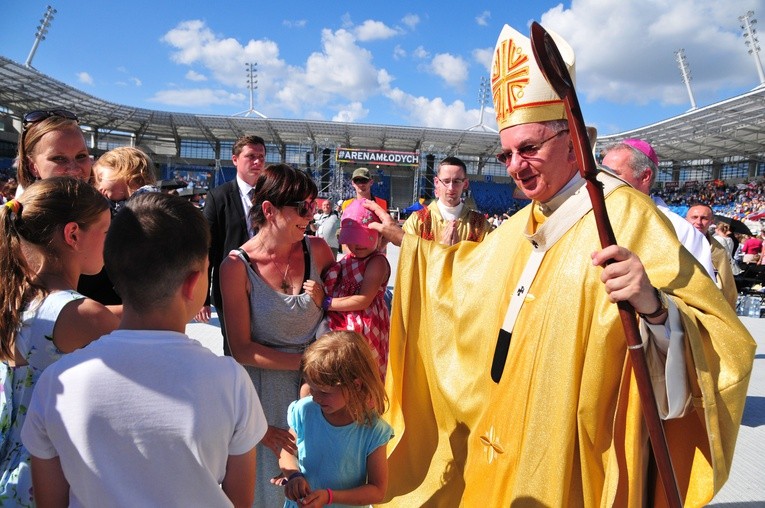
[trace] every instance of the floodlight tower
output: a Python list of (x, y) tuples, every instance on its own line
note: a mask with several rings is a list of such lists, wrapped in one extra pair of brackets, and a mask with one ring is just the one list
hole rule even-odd
[(254, 91), (258, 88), (257, 83), (258, 83), (257, 76), (257, 62), (252, 63), (248, 62), (245, 65), (247, 77), (247, 87), (249, 90), (249, 109), (245, 111), (237, 113), (233, 116), (243, 115), (244, 116), (249, 116), (252, 114), (258, 115), (262, 118), (267, 118), (266, 116), (254, 109)]
[(741, 23), (741, 27), (744, 32), (745, 43), (748, 49), (749, 54), (753, 55), (755, 60), (760, 82), (760, 85), (765, 84), (765, 75), (759, 55), (759, 51), (760, 49), (756, 35), (756, 30), (753, 26), (757, 24), (757, 20), (753, 18), (754, 12), (750, 10), (744, 15), (738, 17)]
[(483, 124), (483, 120), (486, 102), (488, 98), (490, 86), (488, 80), (482, 75), (479, 88), (479, 92), (478, 99), (480, 107), (479, 118), (479, 123), (469, 128), (468, 130), (480, 129), (485, 131), (496, 132), (497, 131)]
[(691, 110), (695, 110), (697, 108), (695, 100), (690, 86), (691, 76), (687, 61), (685, 57), (684, 48), (680, 48), (675, 54), (678, 65), (681, 72), (682, 78), (687, 90), (691, 104)]
[(43, 17), (40, 21), (40, 24), (37, 28), (35, 41), (25, 63), (25, 67), (32, 68), (32, 60), (41, 41), (44, 40), (54, 16), (58, 12), (52, 6), (48, 5)]

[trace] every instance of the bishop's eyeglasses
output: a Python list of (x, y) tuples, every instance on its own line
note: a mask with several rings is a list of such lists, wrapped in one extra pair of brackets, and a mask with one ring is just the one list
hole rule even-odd
[(510, 150), (502, 152), (496, 155), (497, 160), (506, 165), (511, 165), (513, 155), (517, 155), (523, 159), (527, 159), (536, 156), (537, 154), (544, 144), (554, 139), (561, 134), (569, 131), (569, 129), (564, 129), (557, 132), (551, 136), (535, 144), (523, 145), (514, 152)]

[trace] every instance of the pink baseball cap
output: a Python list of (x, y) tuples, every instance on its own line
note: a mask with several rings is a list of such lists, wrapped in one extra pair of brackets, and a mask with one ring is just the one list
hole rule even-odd
[(374, 248), (378, 240), (378, 232), (369, 229), (368, 225), (373, 222), (380, 222), (377, 216), (372, 212), (363, 206), (363, 200), (356, 199), (349, 205), (348, 205), (342, 215), (339, 242), (342, 244), (356, 244), (363, 248)]
[(659, 163), (658, 157), (655, 151), (649, 143), (645, 141), (638, 139), (626, 139), (621, 142), (632, 147), (639, 151), (645, 155), (658, 167)]

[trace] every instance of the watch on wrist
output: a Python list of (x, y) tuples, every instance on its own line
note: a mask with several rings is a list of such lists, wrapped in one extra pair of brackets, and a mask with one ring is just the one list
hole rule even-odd
[(668, 308), (666, 297), (661, 291), (654, 287), (654, 291), (657, 298), (659, 304), (656, 310), (650, 313), (639, 313), (639, 316), (644, 319), (653, 319), (658, 317), (662, 315), (667, 312)]

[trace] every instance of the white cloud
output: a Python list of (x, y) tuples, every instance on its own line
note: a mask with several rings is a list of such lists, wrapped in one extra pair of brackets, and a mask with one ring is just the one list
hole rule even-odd
[(476, 23), (481, 26), (488, 26), (488, 22), (491, 16), (491, 15), (490, 11), (486, 10), (485, 9), (482, 13), (475, 18)]
[(429, 71), (443, 79), (449, 86), (458, 87), (462, 85), (468, 78), (468, 64), (465, 60), (458, 56), (454, 56), (447, 53), (440, 53), (433, 58), (428, 67)]
[(409, 13), (402, 18), (401, 22), (405, 25), (411, 30), (413, 31), (420, 22), (420, 18), (418, 15)]
[(429, 57), (430, 56), (428, 51), (422, 46), (418, 46), (412, 53), (412, 54), (415, 58), (424, 59)]
[(361, 102), (356, 101), (349, 104), (340, 110), (338, 112), (332, 119), (332, 121), (339, 122), (356, 122), (368, 116), (369, 110), (364, 108)]
[[(258, 62), (258, 85), (255, 108), (272, 117), (284, 116), (311, 119), (328, 119), (345, 122), (357, 122), (369, 117), (370, 109), (364, 106), (367, 100), (383, 97), (388, 99), (415, 125), (463, 128), (471, 127), (478, 122), (478, 109), (469, 109), (459, 99), (447, 104), (442, 98), (417, 97), (392, 86), (394, 78), (387, 69), (376, 66), (373, 52), (359, 45), (363, 36), (367, 40), (387, 34), (399, 35), (403, 29), (392, 29), (375, 21), (353, 26), (349, 15), (343, 18), (349, 28), (322, 29), (320, 46), (302, 62), (288, 64), (279, 57), (279, 45), (266, 39), (241, 41), (216, 34), (202, 21), (192, 20), (179, 23), (161, 39), (171, 48), (170, 59), (185, 70), (186, 83), (167, 87), (153, 96), (152, 101), (170, 106), (197, 107), (220, 105), (245, 109), (247, 100), (244, 62)], [(423, 61), (423, 68), (443, 79), (449, 86), (459, 87), (467, 81), (469, 62), (461, 57), (445, 53), (432, 57), (422, 45), (411, 52), (397, 45), (393, 50), (394, 58), (405, 58), (408, 54)], [(209, 87), (184, 89), (192, 81), (201, 81), (206, 78)], [(470, 58), (483, 63), (479, 49)]]
[[(385, 94), (397, 107), (403, 111), (409, 122), (413, 125), (453, 129), (467, 129), (478, 124), (480, 116), (480, 109), (466, 109), (465, 103), (457, 99), (450, 104), (445, 103), (441, 97), (431, 98), (411, 95), (395, 87)], [(492, 110), (487, 109), (484, 118), (484, 122), (488, 127), (496, 128), (496, 124)]]
[(738, 19), (747, 9), (765, 9), (764, 0), (747, 0), (736, 2), (720, 2), (716, 0), (654, 0), (648, 9), (643, 0), (623, 0), (616, 2), (605, 0), (577, 0), (569, 10), (559, 5), (542, 15), (541, 21), (544, 26), (561, 34), (576, 51), (577, 86), (589, 101), (604, 99), (612, 102), (645, 104), (656, 101), (666, 104), (683, 104), (689, 101), (675, 58), (675, 51), (684, 47), (692, 77), (691, 87), (697, 97), (731, 87), (753, 87), (758, 84), (757, 73), (751, 56), (747, 54)]
[(204, 75), (197, 72), (193, 70), (188, 70), (185, 76), (187, 80), (198, 82), (203, 81), (207, 81), (207, 77)]
[(344, 28), (348, 29), (352, 28), (354, 24), (350, 15), (350, 13), (346, 13), (341, 16), (341, 26)]
[(297, 20), (284, 20), (282, 21), (282, 25), (287, 27), (290, 28), (303, 28), (308, 25), (307, 24), (307, 20), (305, 19), (301, 19)]
[(129, 79), (133, 85), (137, 87), (141, 87), (142, 86), (142, 82), (139, 78), (133, 77), (129, 78)]
[(173, 61), (182, 65), (201, 65), (210, 71), (212, 78), (227, 86), (245, 87), (246, 83), (244, 63), (249, 62), (258, 62), (259, 71), (266, 75), (281, 75), (286, 67), (285, 63), (279, 58), (279, 50), (277, 44), (269, 40), (250, 40), (245, 45), (232, 38), (219, 38), (201, 20), (191, 20), (182, 22), (162, 37), (162, 41), (172, 46), (176, 50), (170, 55)]
[(399, 33), (394, 29), (389, 27), (380, 21), (366, 20), (359, 26), (354, 28), (354, 32), (357, 40), (364, 42), (375, 40), (387, 39), (395, 36)]
[(384, 69), (380, 69), (377, 73), (377, 82), (381, 91), (386, 91), (390, 89), (390, 84), (394, 81), (394, 77), (388, 73), (388, 71)]
[(94, 81), (91, 75), (87, 72), (82, 71), (84, 72), (81, 72), (77, 73), (77, 78), (80, 83), (88, 85), (93, 85)]
[(306, 108), (305, 104), (308, 98), (313, 108), (340, 100), (344, 103), (348, 100), (359, 101), (377, 93), (390, 82), (390, 76), (383, 70), (378, 69), (372, 64), (372, 52), (358, 46), (352, 33), (344, 29), (333, 31), (326, 29), (322, 31), (322, 50), (313, 53), (308, 57), (304, 69), (292, 68), (289, 79), (285, 79), (282, 88), (276, 92), (276, 98), (283, 107), (297, 114)]
[(244, 94), (238, 93), (232, 93), (222, 90), (207, 89), (166, 90), (157, 92), (154, 96), (149, 99), (150, 101), (172, 106), (189, 106), (200, 107), (212, 105), (234, 105), (243, 103), (245, 98)]
[[(321, 119), (323, 110), (325, 119), (327, 110), (339, 111), (346, 109), (349, 102), (362, 101), (371, 95), (378, 94), (392, 79), (388, 73), (374, 66), (372, 53), (358, 45), (354, 29), (322, 30), (321, 49), (310, 54), (302, 65), (289, 65), (279, 58), (279, 47), (275, 42), (267, 40), (250, 40), (244, 44), (234, 39), (216, 36), (203, 21), (183, 21), (161, 38), (175, 50), (171, 54), (172, 60), (180, 65), (193, 66), (203, 71), (210, 81), (219, 84), (223, 88), (235, 87), (243, 92), (246, 84), (245, 62), (258, 62), (256, 101), (267, 101), (268, 109), (270, 116), (290, 114), (298, 117)], [(221, 95), (209, 96), (212, 88), (203, 94), (198, 90), (188, 92), (193, 97), (200, 95), (206, 105), (221, 100)], [(172, 101), (181, 91), (171, 90), (167, 93)], [(185, 77), (194, 76), (200, 72), (188, 70)]]
[(489, 73), (491, 69), (491, 64), (494, 52), (494, 48), (479, 48), (473, 50), (471, 54), (474, 60), (487, 70)]

